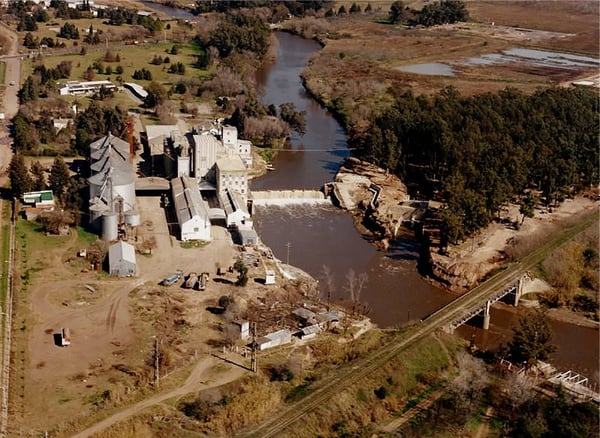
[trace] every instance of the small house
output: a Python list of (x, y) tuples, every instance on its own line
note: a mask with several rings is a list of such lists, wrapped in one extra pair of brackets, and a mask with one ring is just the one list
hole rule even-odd
[(249, 338), (250, 334), (249, 327), (249, 322), (247, 321), (232, 321), (230, 324), (231, 329), (239, 339), (245, 340)]
[(317, 323), (316, 314), (312, 311), (304, 307), (300, 307), (292, 311), (292, 313), (295, 317), (299, 319), (302, 325), (307, 326)]
[(268, 285), (275, 284), (275, 272), (272, 270), (266, 270), (265, 273), (265, 284)]
[(304, 340), (308, 340), (316, 337), (317, 334), (321, 332), (321, 328), (318, 324), (314, 324), (303, 328), (302, 329), (299, 334), (300, 339)]
[(257, 343), (259, 351), (261, 351), (290, 343), (291, 343), (291, 333), (288, 329), (283, 329), (264, 336), (257, 339)]

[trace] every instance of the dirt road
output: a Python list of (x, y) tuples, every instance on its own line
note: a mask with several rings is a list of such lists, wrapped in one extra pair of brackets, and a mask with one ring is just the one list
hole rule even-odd
[(240, 378), (246, 371), (242, 368), (231, 365), (224, 365), (228, 367), (227, 371), (219, 373), (219, 377), (214, 380), (207, 380), (206, 373), (215, 365), (223, 362), (219, 359), (212, 357), (206, 357), (205, 359), (201, 359), (184, 384), (173, 391), (162, 393), (138, 403), (110, 417), (75, 435), (71, 438), (82, 438), (89, 437), (106, 429), (111, 426), (139, 413), (151, 406), (158, 404), (168, 399), (185, 395), (191, 392), (198, 391), (213, 387), (219, 386), (223, 384)]

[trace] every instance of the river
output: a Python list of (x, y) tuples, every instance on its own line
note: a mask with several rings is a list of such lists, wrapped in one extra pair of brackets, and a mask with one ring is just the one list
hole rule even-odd
[[(350, 214), (331, 207), (258, 207), (255, 214), (255, 225), (262, 240), (270, 247), (278, 258), (301, 268), (323, 282), (323, 266), (327, 267), (334, 275), (334, 298), (349, 298), (345, 287), (347, 272), (366, 273), (369, 279), (359, 299), (370, 309), (368, 316), (381, 327), (396, 327), (424, 317), (453, 299), (452, 295), (433, 286), (422, 279), (417, 270), (418, 245), (409, 234), (396, 241), (387, 252), (378, 251), (358, 234)], [(289, 149), (282, 152), (273, 161), (275, 170), (252, 182), (252, 190), (303, 188), (317, 188), (332, 180), (343, 160), (349, 153), (344, 132), (333, 116), (316, 103), (305, 91), (299, 76), (312, 54), (320, 49), (319, 44), (284, 32), (277, 32), (277, 60), (272, 64), (266, 65), (257, 75), (262, 90), (261, 99), (264, 104), (294, 103), (297, 109), (307, 111), (307, 133), (304, 137), (292, 136)], [(597, 383), (599, 359), (598, 330), (555, 321), (551, 321), (558, 350), (551, 357), (551, 361), (562, 370), (574, 369)], [(468, 340), (475, 334), (475, 341), (482, 348), (495, 347), (510, 340), (512, 326), (518, 319), (518, 309), (495, 306), (492, 310), (491, 329), (486, 332), (471, 325), (462, 326), (457, 332)]]

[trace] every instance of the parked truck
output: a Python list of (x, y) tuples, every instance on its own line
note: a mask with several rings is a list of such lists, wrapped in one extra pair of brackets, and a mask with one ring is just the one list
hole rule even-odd
[(160, 283), (164, 286), (170, 286), (180, 280), (183, 275), (183, 271), (182, 270), (178, 270), (173, 274), (171, 274), (164, 278)]
[(203, 290), (206, 288), (206, 284), (209, 278), (209, 273), (207, 272), (203, 272), (199, 277), (199, 287), (198, 285), (199, 290)]
[(198, 276), (196, 272), (191, 272), (188, 277), (184, 285), (185, 288), (191, 289), (195, 288), (195, 287), (198, 282)]
[(71, 343), (70, 332), (69, 328), (61, 328), (61, 345), (64, 346), (69, 346)]

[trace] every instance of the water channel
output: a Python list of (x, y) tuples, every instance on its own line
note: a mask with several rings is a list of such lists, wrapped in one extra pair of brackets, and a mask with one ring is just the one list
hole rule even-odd
[[(323, 265), (332, 271), (335, 279), (334, 298), (348, 298), (345, 288), (346, 276), (351, 269), (358, 273), (367, 273), (369, 280), (360, 298), (370, 309), (369, 318), (382, 327), (401, 326), (424, 317), (453, 299), (452, 295), (429, 284), (420, 277), (416, 268), (418, 253), (418, 245), (409, 234), (400, 239), (386, 252), (378, 251), (357, 233), (350, 214), (331, 207), (258, 207), (255, 216), (255, 225), (262, 240), (271, 247), (277, 257), (304, 270), (318, 279), (323, 279)], [(273, 162), (275, 170), (252, 182), (252, 190), (303, 188), (317, 188), (332, 180), (343, 160), (349, 153), (344, 133), (337, 121), (305, 92), (299, 76), (312, 54), (321, 49), (318, 44), (284, 32), (277, 32), (277, 60), (260, 71), (257, 78), (262, 88), (261, 100), (265, 104), (295, 103), (297, 109), (307, 111), (307, 134), (302, 137), (292, 136), (288, 150), (281, 152)], [(597, 383), (599, 357), (598, 330), (553, 321), (554, 341), (558, 348), (551, 361), (561, 369), (575, 369)], [(512, 326), (519, 316), (512, 308), (496, 306), (492, 310), (492, 329), (486, 332), (469, 325), (459, 328), (458, 333), (469, 340), (474, 335), (477, 343), (483, 347), (495, 346), (510, 339)]]

